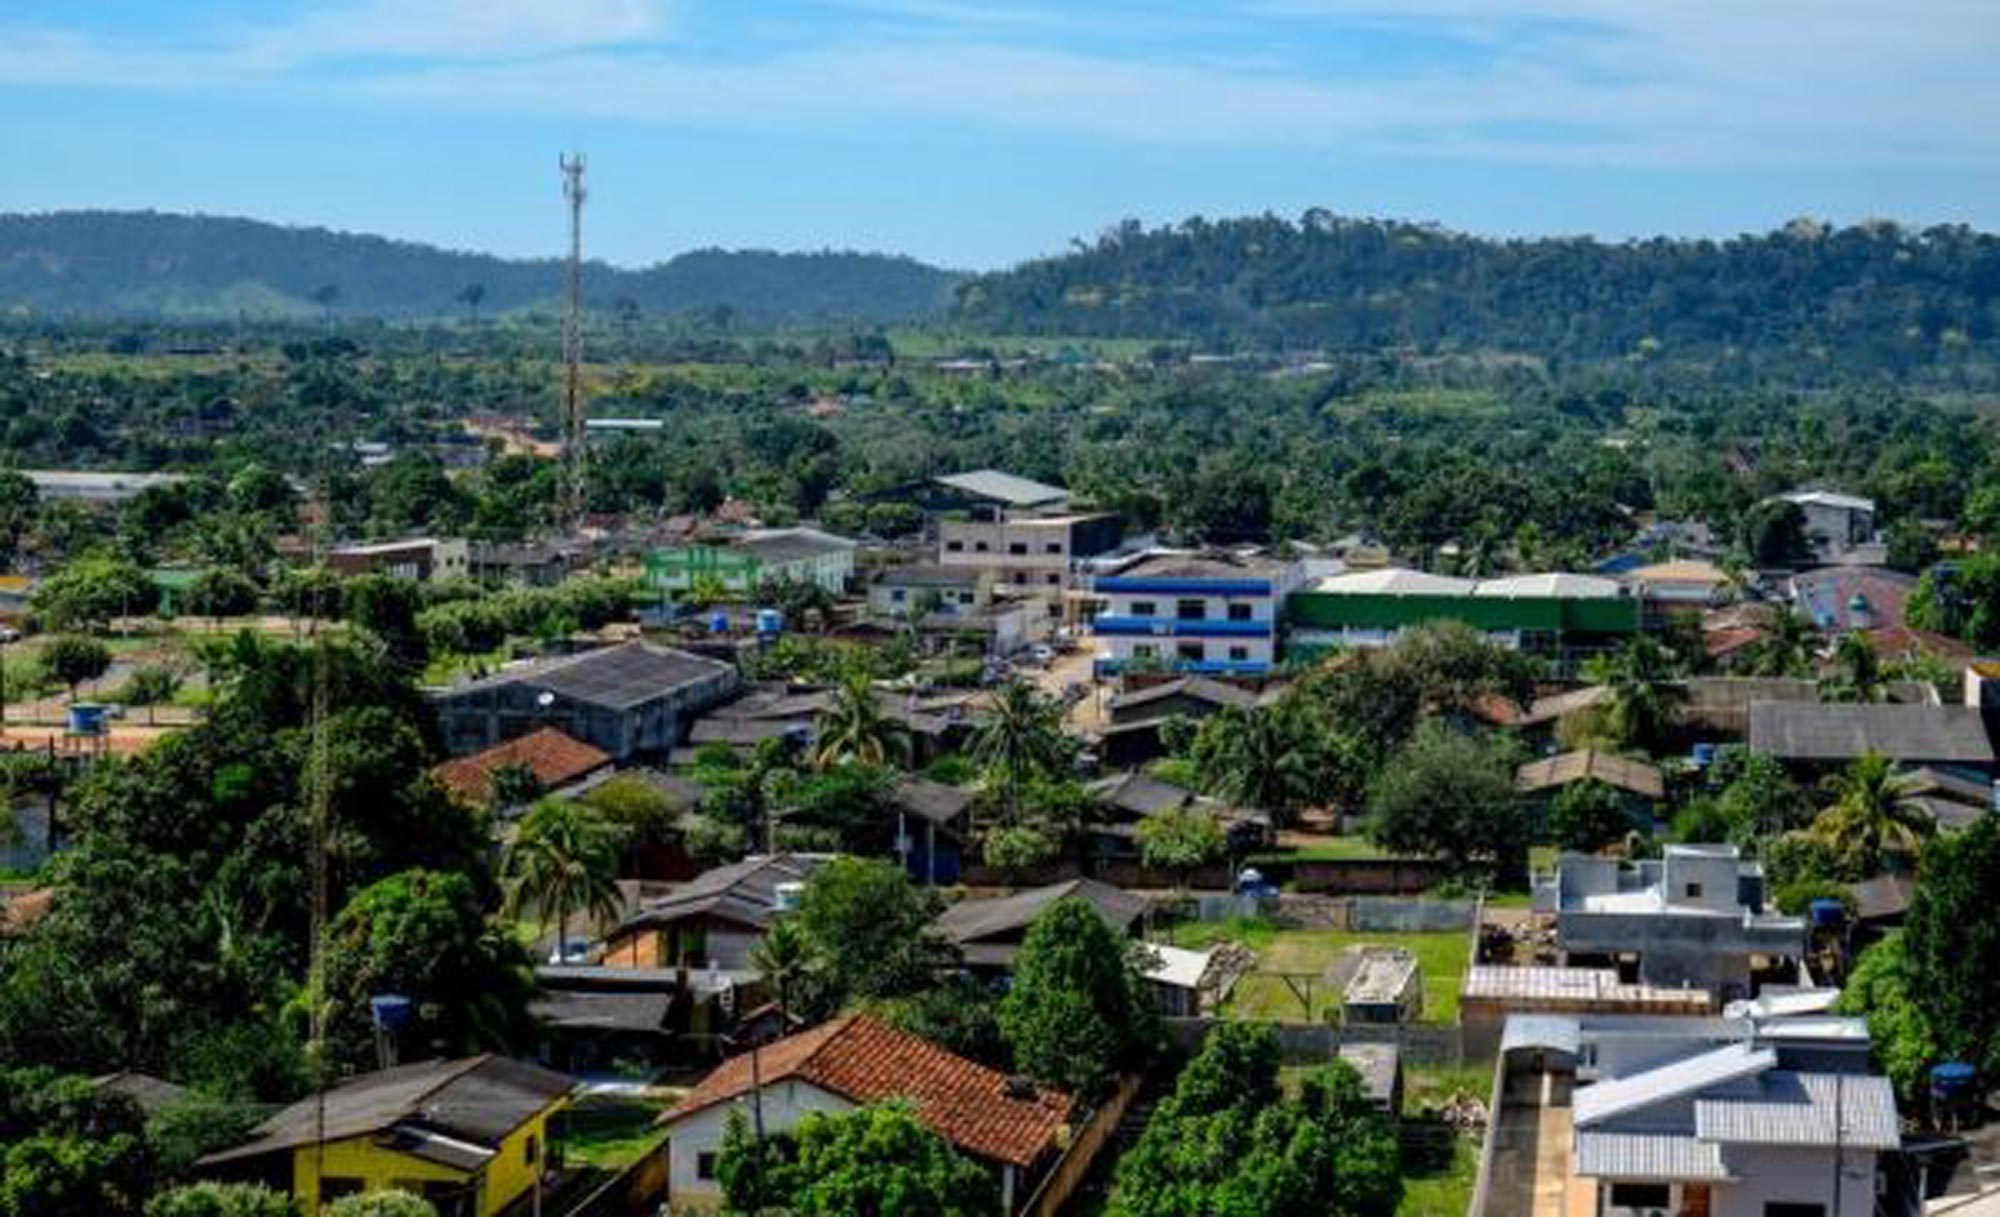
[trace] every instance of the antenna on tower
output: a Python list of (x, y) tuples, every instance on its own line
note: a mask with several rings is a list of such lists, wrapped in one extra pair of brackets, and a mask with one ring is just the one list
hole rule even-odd
[(566, 154), (558, 159), (564, 180), (563, 191), (570, 213), (570, 244), (565, 277), (565, 306), (562, 337), (564, 372), (562, 404), (563, 474), (559, 510), (565, 527), (573, 529), (581, 524), (586, 504), (586, 418), (582, 382), (582, 211), (586, 198), (584, 157)]

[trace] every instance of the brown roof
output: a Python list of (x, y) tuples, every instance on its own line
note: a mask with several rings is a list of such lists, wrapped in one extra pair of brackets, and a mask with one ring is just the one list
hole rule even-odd
[(38, 888), (25, 891), (0, 900), (0, 935), (25, 933), (53, 909), (55, 894), (54, 888)]
[(577, 780), (612, 763), (612, 758), (606, 753), (555, 728), (545, 727), (476, 754), (444, 762), (432, 771), (443, 786), (468, 799), (483, 800), (491, 796), (491, 775), (500, 770), (516, 766), (528, 769), (544, 789), (552, 789)]
[(1647, 798), (1660, 799), (1665, 795), (1660, 769), (1647, 763), (1589, 749), (1584, 749), (1525, 764), (1517, 770), (1516, 785), (1519, 790), (1531, 792), (1593, 779)]
[[(1032, 1165), (1046, 1150), (1070, 1115), (1072, 1100), (1061, 1092), (1042, 1090), (1030, 1098), (1012, 1097), (1007, 1076), (866, 1016), (844, 1016), (763, 1047), (756, 1063), (764, 1085), (797, 1078), (860, 1104), (899, 1098), (912, 1102), (920, 1119), (956, 1148), (985, 1160), (1022, 1166)], [(664, 1118), (668, 1123), (751, 1091), (751, 1057), (742, 1053), (719, 1066)]]

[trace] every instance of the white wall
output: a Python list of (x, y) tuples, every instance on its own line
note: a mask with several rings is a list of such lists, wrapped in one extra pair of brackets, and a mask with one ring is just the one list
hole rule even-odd
[[(752, 1119), (752, 1106), (747, 1095), (736, 1101), (719, 1104), (687, 1116), (673, 1125), (670, 1132), (669, 1204), (674, 1206), (685, 1202), (699, 1204), (706, 1198), (719, 1198), (719, 1182), (698, 1178), (699, 1156), (704, 1153), (719, 1153), (729, 1111), (742, 1110), (746, 1120)], [(766, 1085), (763, 1095), (763, 1119), (766, 1132), (790, 1131), (808, 1112), (837, 1113), (854, 1110), (854, 1103), (797, 1079)]]

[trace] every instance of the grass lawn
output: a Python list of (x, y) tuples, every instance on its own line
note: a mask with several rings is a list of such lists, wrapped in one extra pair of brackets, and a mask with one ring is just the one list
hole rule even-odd
[(1406, 1173), (1404, 1196), (1396, 1211), (1396, 1217), (1462, 1217), (1468, 1211), (1476, 1182), (1480, 1149), (1477, 1141), (1461, 1136), (1455, 1139), (1451, 1160), (1442, 1170), (1424, 1173)]
[[(1471, 942), (1467, 932), (1396, 934), (1359, 933), (1325, 930), (1280, 930), (1264, 922), (1240, 919), (1221, 923), (1191, 923), (1176, 927), (1171, 940), (1177, 945), (1197, 948), (1223, 941), (1238, 941), (1258, 954), (1258, 968), (1238, 981), (1226, 1011), (1232, 1017), (1255, 1020), (1301, 1021), (1307, 1014), (1281, 974), (1305, 973), (1319, 977), (1347, 948), (1365, 945), (1399, 947), (1411, 951), (1418, 960), (1424, 988), (1423, 1022), (1450, 1023), (1457, 1021), (1460, 988), (1470, 962)], [(1316, 981), (1311, 990), (1311, 1021), (1324, 1021), (1339, 1005), (1340, 993)]]
[(666, 1131), (654, 1125), (663, 1108), (659, 1103), (636, 1098), (590, 1099), (564, 1113), (560, 1142), (566, 1163), (616, 1172), (633, 1163), (660, 1142)]

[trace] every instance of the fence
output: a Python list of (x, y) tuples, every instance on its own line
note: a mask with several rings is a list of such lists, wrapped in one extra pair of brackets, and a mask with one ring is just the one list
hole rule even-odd
[(1479, 919), (1479, 904), (1470, 900), (1424, 900), (1366, 896), (1339, 897), (1291, 893), (1261, 899), (1250, 896), (1199, 894), (1190, 900), (1197, 919), (1209, 923), (1240, 917), (1259, 917), (1289, 929), (1313, 929), (1373, 933), (1442, 933), (1474, 930)]
[(1061, 1157), (1033, 1193), (1021, 1211), (1024, 1217), (1055, 1217), (1087, 1177), (1098, 1155), (1117, 1130), (1127, 1110), (1141, 1088), (1143, 1075), (1130, 1075), (1123, 1079), (1114, 1093), (1092, 1113), (1081, 1129), (1076, 1132)]
[(564, 1210), (563, 1217), (626, 1217), (630, 1214), (651, 1212), (668, 1194), (671, 1143), (663, 1139), (657, 1147)]
[[(1394, 1044), (1397, 1048), (1405, 1066), (1456, 1067), (1466, 1062), (1465, 1042), (1460, 1026), (1431, 1024), (1378, 1025), (1342, 1025), (1330, 1023), (1273, 1022), (1260, 1024), (1271, 1027), (1277, 1036), (1282, 1060), (1288, 1066), (1320, 1065), (1337, 1059), (1342, 1044)], [(1203, 1016), (1163, 1019), (1167, 1037), (1177, 1050), (1191, 1055), (1199, 1049), (1211, 1028), (1226, 1020)]]

